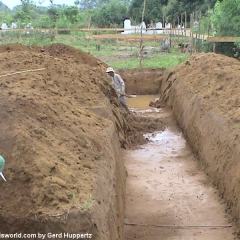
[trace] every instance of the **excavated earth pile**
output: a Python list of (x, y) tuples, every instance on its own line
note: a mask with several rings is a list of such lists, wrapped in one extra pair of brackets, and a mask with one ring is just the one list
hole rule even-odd
[(240, 97), (239, 93), (240, 87), (240, 64), (238, 60), (221, 55), (210, 53), (203, 53), (193, 55), (184, 63), (180, 65), (171, 71), (166, 71), (161, 82), (161, 89), (159, 105), (166, 101), (168, 106), (172, 108), (180, 127), (185, 135), (191, 147), (198, 157), (210, 178), (220, 191), (220, 195), (226, 202), (229, 211), (233, 217), (237, 222), (240, 230), (240, 191), (240, 164), (239, 160), (240, 152)]
[(65, 233), (86, 234), (92, 234), (92, 239), (123, 239), (123, 230), (125, 171), (121, 157), (121, 147), (126, 148), (134, 147), (137, 143), (144, 142), (140, 129), (141, 124), (135, 124), (139, 119), (133, 116), (128, 116), (120, 105), (115, 92), (111, 86), (105, 72), (107, 66), (101, 61), (86, 53), (61, 44), (55, 44), (42, 48), (34, 46), (25, 46), (18, 44), (0, 46), (1, 71), (0, 82), (1, 87), (0, 144), (0, 153), (7, 161), (3, 172), (8, 182), (0, 181), (1, 192), (0, 233), (25, 233), (29, 234), (40, 233), (45, 234), (50, 233), (61, 234)]

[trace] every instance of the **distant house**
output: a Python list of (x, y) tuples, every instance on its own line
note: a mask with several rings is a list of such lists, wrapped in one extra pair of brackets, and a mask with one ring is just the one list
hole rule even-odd
[(2, 30), (6, 30), (9, 29), (6, 23), (2, 23), (1, 28)]
[(14, 22), (12, 22), (11, 27), (11, 29), (17, 29), (18, 27), (18, 25)]
[(172, 27), (170, 23), (166, 23), (165, 26), (164, 28), (163, 25), (161, 22), (157, 22), (155, 26), (150, 28), (147, 28), (145, 23), (144, 21), (139, 25), (141, 26), (133, 26), (131, 25), (131, 21), (128, 19), (127, 18), (124, 22), (124, 32), (121, 33), (124, 34), (140, 33), (147, 34), (161, 34), (163, 33), (163, 29), (171, 29)]

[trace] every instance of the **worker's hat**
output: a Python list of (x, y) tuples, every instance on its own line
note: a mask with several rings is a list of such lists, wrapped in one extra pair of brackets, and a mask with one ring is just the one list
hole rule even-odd
[(113, 68), (112, 67), (108, 67), (106, 71), (106, 73), (113, 72), (115, 72)]

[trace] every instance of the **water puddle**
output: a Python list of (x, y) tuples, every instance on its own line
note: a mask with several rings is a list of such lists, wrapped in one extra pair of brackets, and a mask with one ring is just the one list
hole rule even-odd
[[(137, 110), (142, 110), (150, 112), (150, 111), (154, 109), (155, 108), (149, 109), (147, 108), (149, 108), (149, 104), (152, 100), (154, 102), (156, 98), (160, 97), (157, 95), (138, 95), (134, 98), (126, 98), (126, 101), (130, 109), (134, 111)], [(157, 111), (159, 110), (157, 109), (156, 109)]]
[[(164, 131), (146, 134), (145, 135), (150, 141), (146, 144), (135, 150), (128, 150), (124, 152), (124, 158), (125, 164), (128, 174), (126, 186), (126, 203), (125, 226), (125, 240), (130, 240), (134, 239), (143, 240), (166, 240), (170, 239), (183, 240), (207, 240), (234, 239), (233, 230), (225, 213), (224, 205), (219, 200), (217, 190), (210, 185), (204, 172), (200, 170), (198, 162), (195, 158), (182, 134), (176, 126), (167, 126)], [(151, 114), (151, 108), (147, 114), (145, 110), (144, 115)], [(159, 110), (159, 114), (164, 113), (164, 110)]]

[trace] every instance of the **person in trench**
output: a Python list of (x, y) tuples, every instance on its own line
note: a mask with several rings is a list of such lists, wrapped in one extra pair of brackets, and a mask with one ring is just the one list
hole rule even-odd
[(117, 93), (119, 97), (119, 100), (121, 104), (126, 110), (129, 114), (130, 113), (129, 109), (125, 100), (125, 84), (123, 80), (119, 74), (115, 73), (114, 69), (112, 67), (108, 67), (106, 71), (107, 74), (112, 77), (112, 82), (113, 86)]

